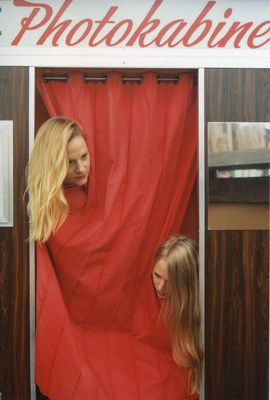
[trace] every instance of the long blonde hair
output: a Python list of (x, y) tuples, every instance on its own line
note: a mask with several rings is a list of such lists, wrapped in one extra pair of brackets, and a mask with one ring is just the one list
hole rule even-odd
[(69, 207), (64, 194), (63, 185), (68, 169), (67, 144), (76, 136), (84, 136), (82, 127), (78, 122), (64, 117), (54, 117), (46, 121), (40, 128), (37, 134), (32, 152), (26, 170), (27, 187), (26, 191), (29, 195), (29, 199), (27, 207), (31, 228), (32, 226), (30, 239), (36, 240), (41, 243), (46, 241), (63, 223), (69, 211)]
[(156, 254), (155, 261), (162, 259), (166, 262), (168, 270), (168, 283), (165, 301), (161, 311), (163, 320), (167, 325), (171, 332), (173, 357), (178, 366), (189, 367), (189, 390), (191, 394), (199, 392), (199, 388), (201, 377), (203, 353), (200, 344), (200, 324), (201, 322), (199, 300), (198, 265), (198, 255), (195, 242), (190, 238), (181, 235), (177, 235), (168, 238), (160, 247)]

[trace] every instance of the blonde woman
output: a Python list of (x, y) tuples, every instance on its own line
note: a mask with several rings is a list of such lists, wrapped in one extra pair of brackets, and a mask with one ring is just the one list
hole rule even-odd
[(161, 313), (162, 319), (171, 334), (173, 358), (178, 365), (189, 368), (189, 388), (190, 394), (199, 393), (199, 386), (201, 377), (202, 361), (203, 356), (200, 344), (200, 315), (199, 298), (198, 275), (198, 255), (195, 243), (192, 239), (180, 235), (176, 235), (165, 240), (156, 253), (155, 262), (152, 274), (152, 278), (157, 297), (164, 301), (161, 308)]
[(66, 219), (69, 211), (69, 206), (64, 191), (64, 186), (79, 186), (84, 190), (88, 182), (90, 166), (90, 159), (82, 127), (78, 122), (64, 117), (54, 117), (46, 121), (41, 127), (38, 132), (27, 168), (27, 190), (30, 195), (28, 205), (28, 212), (32, 229), (31, 239), (35, 240), (41, 243), (46, 242), (52, 234), (56, 232)]

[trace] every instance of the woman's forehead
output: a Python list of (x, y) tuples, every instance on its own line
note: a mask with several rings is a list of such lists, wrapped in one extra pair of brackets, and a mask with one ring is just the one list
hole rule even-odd
[(163, 259), (158, 259), (154, 266), (154, 272), (158, 273), (163, 279), (168, 280), (168, 275), (167, 262)]

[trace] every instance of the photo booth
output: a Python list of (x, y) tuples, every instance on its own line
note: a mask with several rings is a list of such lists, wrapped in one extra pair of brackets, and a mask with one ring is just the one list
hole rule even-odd
[[(223, 122), (269, 122), (269, 95), (270, 85), (268, 1), (251, 2), (205, 1), (167, 0), (128, 2), (122, 1), (47, 0), (43, 3), (16, 0), (0, 2), (1, 35), (0, 40), (0, 116), (2, 121), (13, 121), (4, 129), (2, 170), (10, 168), (0, 181), (5, 195), (1, 197), (1, 270), (0, 291), (2, 320), (0, 333), (1, 353), (0, 391), (5, 399), (42, 399), (42, 393), (52, 399), (141, 400), (185, 399), (187, 371), (177, 367), (172, 358), (170, 338), (159, 317), (161, 305), (154, 292), (151, 277), (155, 253), (160, 244), (167, 236), (180, 232), (196, 239), (199, 247), (200, 300), (202, 312), (202, 340), (205, 356), (200, 399), (266, 399), (268, 395), (269, 348), (268, 301), (269, 229), (258, 227), (254, 217), (252, 227), (223, 229), (215, 218), (215, 230), (208, 226), (209, 181), (208, 156), (208, 124)], [(24, 172), (37, 131), (44, 121), (59, 114), (79, 121), (84, 128), (91, 160), (91, 171), (87, 197), (79, 198), (73, 188), (65, 193), (71, 204), (70, 213), (54, 243), (38, 246), (28, 242), (29, 229), (24, 200), (25, 182)], [(261, 220), (269, 219), (269, 200), (264, 197)], [(232, 227), (232, 216), (226, 214), (226, 223)], [(250, 217), (245, 212), (241, 220), (249, 221)]]

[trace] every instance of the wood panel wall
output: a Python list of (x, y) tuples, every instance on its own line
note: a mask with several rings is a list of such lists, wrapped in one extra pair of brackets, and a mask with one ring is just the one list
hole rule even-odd
[(14, 227), (0, 228), (0, 393), (2, 393), (2, 400), (29, 400), (30, 396), (29, 323), (29, 299), (28, 246), (26, 241), (28, 234), (28, 229), (25, 205), (23, 199), (23, 195), (25, 188), (24, 172), (28, 157), (28, 68), (16, 67), (0, 67), (0, 120), (13, 120), (14, 150), (13, 160), (14, 178)]
[[(269, 230), (235, 231), (209, 231), (206, 226), (205, 238), (206, 242), (205, 261), (206, 274), (205, 279), (205, 363), (205, 400), (267, 400), (269, 388), (268, 378), (269, 350)], [(270, 70), (256, 69), (206, 69), (205, 74), (205, 132), (207, 132), (207, 122), (219, 122), (223, 121), (238, 122), (270, 122)]]

